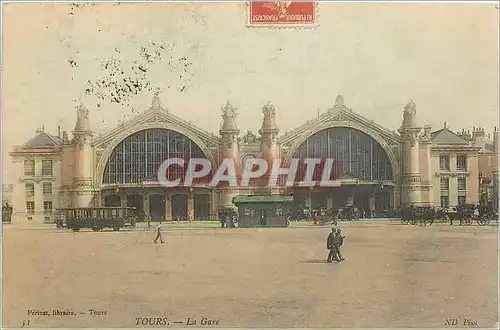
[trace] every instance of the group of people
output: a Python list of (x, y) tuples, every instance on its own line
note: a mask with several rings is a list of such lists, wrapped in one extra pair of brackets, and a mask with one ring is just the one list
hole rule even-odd
[(11, 217), (13, 209), (11, 205), (7, 202), (2, 207), (2, 222), (11, 222)]
[(341, 229), (337, 229), (333, 228), (327, 239), (327, 248), (329, 251), (328, 257), (327, 258), (327, 262), (333, 262), (333, 260), (340, 262), (345, 260), (342, 255), (340, 249), (340, 248), (343, 244), (345, 238), (346, 237), (341, 235)]
[(225, 227), (229, 228), (233, 228), (238, 227), (238, 218), (236, 213), (234, 212), (230, 213), (230, 212), (225, 213), (221, 212), (219, 216), (220, 224), (221, 224), (221, 228), (225, 228)]

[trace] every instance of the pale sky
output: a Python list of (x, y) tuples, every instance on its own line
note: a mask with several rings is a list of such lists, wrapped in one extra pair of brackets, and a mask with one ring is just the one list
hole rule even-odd
[[(75, 100), (81, 99), (89, 109), (92, 128), (97, 131), (113, 128), (120, 120), (131, 116), (136, 111), (142, 112), (149, 107), (153, 91), (144, 91), (130, 98), (130, 106), (118, 105), (84, 93), (87, 82), (108, 74), (102, 67), (105, 59), (116, 58), (127, 75), (133, 76), (130, 70), (142, 47), (148, 48), (152, 43), (172, 45), (173, 50), (162, 52), (163, 62), (155, 61), (143, 78), (161, 89), (161, 102), (171, 112), (211, 132), (218, 134), (221, 108), (228, 99), (238, 110), (238, 123), (243, 134), (245, 130), (257, 131), (261, 125), (263, 105), (270, 100), (277, 108), (277, 118), (282, 134), (333, 106), (337, 94), (342, 94), (348, 107), (392, 130), (399, 128), (404, 106), (410, 97), (416, 101), (418, 122), (440, 130), (445, 120), (453, 131), (480, 125), (490, 132), (498, 123), (498, 10), (494, 5), (468, 4), (360, 4), (318, 3), (318, 27), (310, 29), (251, 28), (246, 26), (248, 8), (245, 3), (140, 4), (98, 4), (75, 9), (68, 4), (3, 4), (2, 136), (3, 140), (3, 179), (8, 183), (12, 146), (24, 143), (35, 134), (35, 129), (43, 125), (48, 133), (57, 134), (57, 125), (71, 132), (76, 119)], [(170, 55), (176, 60), (185, 56), (188, 70), (179, 78), (181, 68), (172, 69), (166, 64)]]

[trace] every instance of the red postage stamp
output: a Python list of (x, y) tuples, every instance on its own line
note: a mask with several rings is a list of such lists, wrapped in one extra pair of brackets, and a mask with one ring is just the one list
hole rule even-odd
[(316, 5), (315, 1), (302, 2), (290, 1), (250, 1), (249, 6), (249, 26), (256, 26), (283, 25), (295, 26), (314, 25), (316, 22)]

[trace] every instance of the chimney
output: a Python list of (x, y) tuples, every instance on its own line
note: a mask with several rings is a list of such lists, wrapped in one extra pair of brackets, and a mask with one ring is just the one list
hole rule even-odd
[(477, 147), (479, 147), (483, 149), (485, 145), (485, 134), (484, 129), (480, 128), (475, 128), (473, 132), (473, 145)]
[(61, 128), (62, 127), (58, 126), (58, 137), (61, 138)]

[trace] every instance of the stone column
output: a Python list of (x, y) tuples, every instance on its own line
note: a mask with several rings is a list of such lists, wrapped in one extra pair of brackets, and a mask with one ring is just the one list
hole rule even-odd
[(375, 197), (373, 192), (371, 196), (370, 194), (369, 201), (369, 208), (370, 212), (373, 211), (375, 211)]
[(391, 189), (389, 192), (389, 204), (390, 210), (395, 210), (395, 193), (394, 189)]
[(354, 205), (354, 201), (355, 197), (354, 194), (354, 190), (351, 190), (347, 199), (347, 204), (349, 204)]
[(333, 207), (333, 192), (328, 192), (327, 195), (327, 209), (332, 209)]
[(477, 155), (470, 155), (467, 159), (467, 167), (469, 175), (467, 182), (467, 191), (466, 204), (477, 204), (479, 201), (479, 177), (478, 179), (479, 171), (479, 160)]
[(416, 123), (416, 105), (412, 100), (404, 107), (403, 122), (399, 131), (402, 137), (401, 153), (402, 157), (402, 197), (403, 207), (406, 207), (412, 204), (417, 205), (421, 204), (421, 178), (419, 168), (419, 138), (421, 127), (418, 127)]
[(194, 192), (190, 192), (188, 196), (188, 219), (193, 220), (194, 218), (194, 212), (195, 208), (194, 204), (195, 200), (194, 196)]
[(496, 169), (492, 171), (493, 177), (493, 210), (494, 208), (495, 212), (498, 212), (499, 207), (499, 203), (498, 186), (498, 182), (499, 178), (498, 173), (498, 169)]
[(120, 189), (120, 198), (121, 204), (120, 202), (121, 207), (127, 207), (128, 205), (127, 195), (123, 189)]
[(450, 157), (450, 170), (452, 174), (449, 178), (449, 206), (452, 207), (456, 207), (458, 203), (458, 180), (455, 172), (456, 172), (457, 168), (456, 170), (457, 155), (455, 154), (451, 154)]
[(74, 155), (74, 176), (73, 185), (75, 193), (73, 206), (78, 207), (89, 207), (92, 203), (92, 183), (93, 161), (93, 150), (91, 144), (91, 139), (93, 134), (90, 129), (88, 116), (89, 112), (81, 103), (77, 108), (77, 121), (73, 133), (74, 137), (73, 141)]
[(101, 207), (103, 206), (101, 192), (99, 191), (94, 191), (93, 194), (93, 205), (97, 207)]
[[(221, 136), (220, 145), (220, 160), (219, 164), (225, 159), (229, 159), (234, 162), (237, 179), (238, 180), (241, 169), (240, 167), (238, 137), (240, 131), (236, 124), (236, 108), (234, 107), (228, 102), (225, 107), (222, 108), (222, 113), (223, 122), (219, 132)], [(238, 196), (238, 189), (235, 187), (231, 187), (228, 185), (224, 185), (220, 187), (221, 194), (220, 205), (225, 207), (228, 206), (233, 206), (232, 200), (234, 196)]]
[(143, 196), (143, 211), (145, 214), (149, 214), (150, 213), (149, 210), (149, 195), (145, 194)]
[(171, 192), (167, 191), (165, 194), (165, 221), (168, 221), (172, 220), (172, 197)]
[(213, 220), (217, 218), (217, 190), (213, 189), (212, 189), (210, 193), (211, 198), (210, 219), (211, 220)]
[[(261, 144), (260, 149), (261, 153), (261, 157), (267, 161), (268, 167), (266, 175), (263, 175), (260, 186), (263, 188), (268, 186), (269, 179), (274, 161), (275, 159), (279, 159), (279, 148), (277, 142), (277, 136), (279, 132), (275, 119), (276, 113), (275, 107), (269, 101), (262, 109), (264, 116), (262, 126), (258, 133), (261, 135)], [(269, 189), (269, 193), (277, 193), (279, 189), (276, 186)]]
[(312, 191), (308, 189), (307, 191), (306, 189), (305, 196), (304, 204), (305, 202), (305, 207), (309, 207), (310, 210), (312, 208), (311, 203), (312, 205), (311, 199)]

